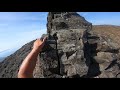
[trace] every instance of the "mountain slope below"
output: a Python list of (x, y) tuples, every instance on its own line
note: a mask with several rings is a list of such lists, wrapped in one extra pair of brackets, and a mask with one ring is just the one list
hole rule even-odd
[(24, 59), (31, 50), (32, 46), (34, 41), (30, 41), (32, 42), (26, 44), (18, 50), (13, 54), (4, 59), (5, 60), (1, 62), (0, 65), (0, 78), (9, 78), (7, 77), (12, 78), (18, 77), (17, 76), (17, 74), (19, 67)]

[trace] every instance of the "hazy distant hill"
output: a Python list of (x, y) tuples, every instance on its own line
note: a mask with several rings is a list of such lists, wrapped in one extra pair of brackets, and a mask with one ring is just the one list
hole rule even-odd
[(0, 62), (4, 60), (6, 58), (4, 57), (0, 57)]
[(12, 49), (8, 49), (1, 52), (0, 53), (0, 61), (4, 60), (6, 57), (12, 54), (16, 51), (18, 50), (18, 48), (14, 48)]
[[(21, 64), (23, 60), (27, 55), (30, 51), (33, 43), (33, 41), (24, 45), (19, 49), (12, 54), (7, 57), (1, 62), (0, 63), (0, 77), (16, 77), (17, 74), (16, 74), (20, 65)], [(12, 74), (16, 76), (11, 76)]]

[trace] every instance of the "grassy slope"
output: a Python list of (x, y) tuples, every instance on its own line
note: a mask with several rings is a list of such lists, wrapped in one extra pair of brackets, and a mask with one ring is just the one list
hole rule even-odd
[(120, 26), (106, 25), (94, 25), (93, 27), (93, 31), (97, 34), (108, 37), (109, 38), (120, 45)]

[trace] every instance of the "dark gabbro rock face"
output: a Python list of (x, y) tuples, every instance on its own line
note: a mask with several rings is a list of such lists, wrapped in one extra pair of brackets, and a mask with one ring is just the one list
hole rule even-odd
[[(86, 75), (87, 75), (88, 71), (89, 62), (88, 64), (86, 64), (86, 60), (84, 56), (84, 43), (86, 39), (86, 32), (91, 30), (92, 26), (92, 24), (87, 21), (81, 16), (74, 12), (50, 12), (48, 15), (47, 31), (48, 36), (48, 40), (47, 39), (46, 45), (48, 46), (45, 46), (46, 50), (39, 55), (41, 55), (40, 59), (43, 64), (43, 71), (44, 77), (56, 77), (56, 75), (61, 77), (65, 76), (66, 77), (72, 77), (76, 75), (80, 76), (78, 77), (82, 77)], [(48, 41), (50, 43), (47, 43)]]
[(66, 30), (73, 29), (81, 29), (85, 28), (89, 30), (93, 29), (92, 28), (92, 24), (85, 20), (86, 19), (75, 12), (50, 12), (48, 15), (47, 21), (48, 19), (47, 28), (47, 32), (50, 33), (54, 31), (55, 31), (63, 29), (68, 29)]

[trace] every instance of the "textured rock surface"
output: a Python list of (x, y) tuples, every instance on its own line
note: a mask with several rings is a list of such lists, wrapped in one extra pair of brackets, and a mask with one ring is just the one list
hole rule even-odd
[(76, 13), (72, 12), (61, 12), (63, 13), (55, 12), (50, 12), (48, 15), (48, 24), (47, 22), (48, 30), (48, 37), (49, 37), (47, 42), (49, 41), (48, 45), (45, 47), (47, 47), (45, 51), (40, 54), (42, 55), (39, 59), (43, 61), (44, 69), (43, 67), (43, 72), (45, 77), (56, 77), (56, 75), (60, 77), (66, 76), (67, 77), (72, 77), (76, 75), (77, 75), (80, 77), (81, 77), (85, 76), (88, 72), (88, 67), (86, 63), (86, 60), (84, 56), (84, 43), (86, 39), (86, 32), (90, 30), (92, 28), (92, 24), (88, 22), (82, 17)]
[(87, 29), (72, 29), (68, 31), (63, 31), (61, 30), (58, 34), (57, 32), (58, 41), (57, 39), (57, 44), (59, 59), (61, 63), (60, 64), (60, 73), (63, 75), (71, 76), (79, 74), (81, 76), (82, 76), (86, 75), (88, 71), (88, 67), (85, 62), (87, 60), (84, 57), (84, 45), (83, 41), (84, 43), (83, 39), (85, 34), (85, 30)]
[(50, 12), (48, 15), (47, 21), (48, 19), (47, 28), (47, 32), (50, 33), (57, 30), (66, 29), (66, 30), (73, 29), (79, 29), (83, 28), (81, 29), (85, 28), (89, 30), (93, 29), (92, 28), (92, 24), (85, 20), (85, 18), (74, 12)]
[[(117, 41), (116, 39), (118, 38), (110, 38), (114, 36), (117, 34), (114, 35), (114, 31), (111, 32), (111, 34), (106, 33), (108, 27), (108, 26), (104, 28), (102, 26), (92, 27), (92, 24), (87, 21), (81, 16), (74, 12), (49, 12), (47, 19), (48, 20), (47, 27), (47, 34), (42, 36), (42, 37), (47, 36), (48, 38), (42, 51), (39, 55), (38, 58), (35, 69), (33, 74), (35, 78), (78, 78), (82, 77), (95, 78), (120, 78), (120, 45), (119, 37)], [(32, 41), (24, 46), (13, 54), (6, 58), (4, 61), (0, 62), (0, 78), (16, 78), (17, 76), (18, 71), (21, 64), (24, 59), (31, 50), (34, 41)], [(120, 32), (120, 28), (116, 27), (114, 28), (118, 28), (118, 32)], [(104, 31), (100, 33), (99, 31)], [(118, 36), (120, 35), (117, 32)]]
[[(120, 78), (119, 76), (120, 70), (120, 50), (119, 39), (117, 43), (115, 38), (118, 36), (114, 37), (113, 36), (117, 34), (115, 33), (120, 33), (115, 30), (114, 29), (114, 27), (108, 26), (105, 27), (108, 31), (107, 32), (103, 29), (104, 30), (102, 33), (102, 30), (97, 29), (99, 31), (97, 31), (93, 29), (94, 34), (93, 32), (93, 34), (97, 36), (97, 39), (94, 39), (95, 43), (93, 44), (96, 44), (96, 49), (94, 54), (93, 59), (96, 63), (98, 63), (100, 73), (97, 75), (99, 79), (100, 78)], [(105, 26), (98, 26), (101, 29)], [(118, 28), (117, 25), (115, 28)], [(107, 27), (109, 27), (109, 28), (108, 30)], [(96, 27), (96, 26), (94, 27), (95, 29)], [(109, 30), (111, 29), (112, 27), (112, 30)]]
[[(120, 72), (120, 68), (119, 63), (120, 57), (119, 55), (120, 51), (119, 53), (120, 46), (112, 40), (106, 36), (102, 36), (104, 35), (101, 33), (99, 33), (99, 34), (92, 31), (92, 32), (89, 33), (88, 37), (87, 41), (88, 39), (88, 47), (90, 50), (90, 56), (91, 60), (89, 60), (93, 63), (90, 64), (90, 67), (92, 67), (90, 70), (89, 76), (97, 76), (99, 78), (113, 78), (117, 77), (116, 75)], [(96, 63), (96, 67), (94, 68), (93, 67)], [(92, 72), (95, 71), (94, 69), (97, 69), (96, 72)], [(88, 56), (89, 58), (89, 55)]]

